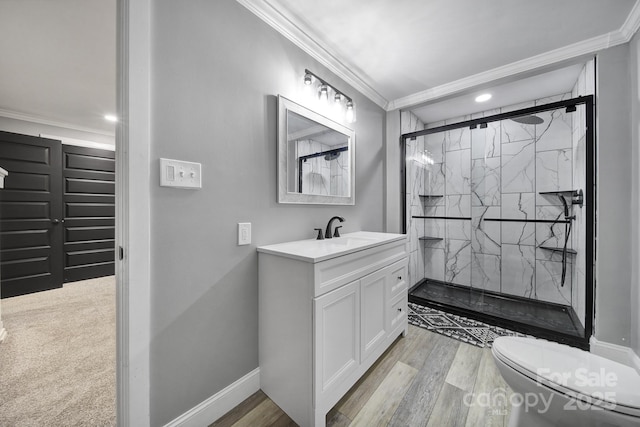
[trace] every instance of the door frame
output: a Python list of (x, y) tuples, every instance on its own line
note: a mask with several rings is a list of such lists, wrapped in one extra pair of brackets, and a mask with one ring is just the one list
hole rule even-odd
[[(150, 215), (151, 167), (150, 150), (151, 142), (150, 125), (151, 11), (150, 0), (117, 0), (117, 83), (116, 87), (118, 123), (116, 133), (116, 337), (116, 374), (117, 380), (116, 397), (117, 426), (150, 426), (150, 320), (151, 309), (150, 230)], [(120, 259), (120, 247), (124, 256)]]

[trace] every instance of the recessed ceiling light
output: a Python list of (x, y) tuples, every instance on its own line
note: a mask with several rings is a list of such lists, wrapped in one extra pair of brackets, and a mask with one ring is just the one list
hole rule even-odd
[(114, 115), (106, 115), (105, 114), (104, 119), (111, 122), (117, 122), (118, 120), (116, 116)]
[(492, 95), (488, 93), (484, 93), (486, 94), (482, 94), (476, 97), (475, 100), (477, 102), (485, 102), (491, 99)]

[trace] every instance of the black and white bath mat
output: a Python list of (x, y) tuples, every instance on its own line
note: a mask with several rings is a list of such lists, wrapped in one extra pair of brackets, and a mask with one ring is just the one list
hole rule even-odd
[(413, 303), (408, 303), (409, 311), (408, 322), (413, 325), (480, 347), (490, 347), (494, 340), (500, 336), (520, 336), (525, 337), (527, 335), (467, 318), (420, 305)]

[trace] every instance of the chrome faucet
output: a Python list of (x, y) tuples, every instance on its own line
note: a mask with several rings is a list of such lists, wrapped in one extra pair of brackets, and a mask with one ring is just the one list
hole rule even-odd
[[(326, 228), (325, 233), (325, 238), (328, 239), (332, 238), (332, 225), (333, 221), (337, 219), (341, 222), (345, 221), (343, 217), (337, 216), (333, 216), (329, 221)], [(333, 237), (339, 237), (339, 233), (338, 235), (334, 235)]]

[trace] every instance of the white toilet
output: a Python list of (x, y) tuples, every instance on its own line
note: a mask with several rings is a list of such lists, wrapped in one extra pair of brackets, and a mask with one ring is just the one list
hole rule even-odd
[(556, 343), (532, 338), (512, 337), (499, 337), (493, 342), (492, 353), (501, 375), (513, 392), (510, 401), (512, 408), (509, 427), (530, 427), (587, 426), (600, 427), (617, 426), (621, 427), (640, 426), (640, 375), (632, 368), (579, 349)]

